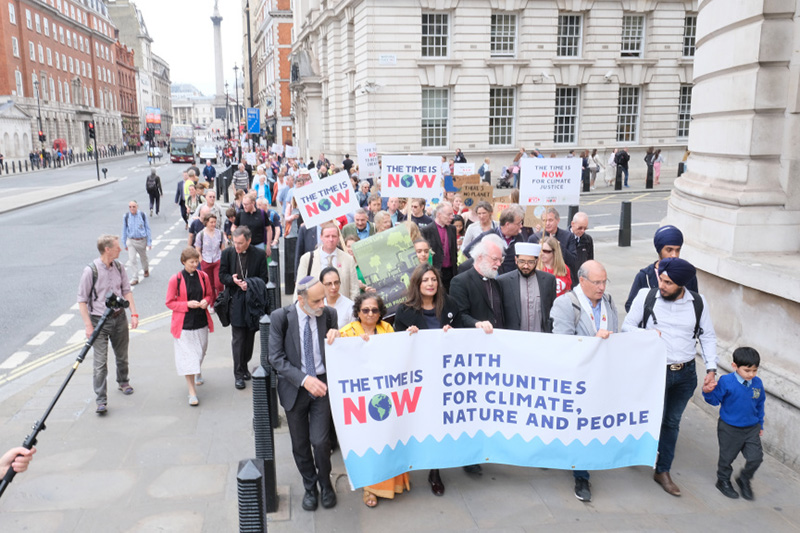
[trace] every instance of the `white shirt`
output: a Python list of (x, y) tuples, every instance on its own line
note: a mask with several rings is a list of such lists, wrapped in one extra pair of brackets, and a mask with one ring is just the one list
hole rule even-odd
[[(653, 310), (658, 325), (654, 325), (653, 316), (648, 320), (645, 329), (661, 331), (661, 340), (665, 342), (667, 353), (667, 365), (685, 363), (694, 360), (696, 353), (696, 342), (693, 336), (696, 320), (692, 295), (686, 290), (681, 298), (674, 301), (667, 301), (662, 298), (660, 292), (656, 292), (656, 297)], [(718, 360), (716, 334), (708, 310), (706, 299), (701, 296), (704, 304), (699, 325), (703, 332), (700, 336), (701, 352), (707, 369), (716, 369)], [(642, 288), (635, 298), (621, 328), (622, 333), (636, 330), (643, 316), (645, 299), (651, 288)]]
[(337, 312), (337, 325), (340, 330), (342, 328), (354, 320), (353, 315), (353, 309), (354, 301), (340, 294), (335, 304), (332, 307), (326, 297), (325, 301), (325, 305), (334, 308)]
[(328, 259), (330, 256), (331, 260), (330, 265), (338, 269), (336, 258), (336, 250), (329, 254), (325, 252), (322, 248), (319, 249), (320, 257), (320, 263), (321, 261), (320, 270), (321, 270), (329, 266)]
[[(310, 321), (312, 337), (313, 354), (315, 365), (316, 375), (318, 376), (326, 372), (322, 359), (319, 343), (318, 331), (316, 317), (308, 316), (302, 309), (299, 302), (295, 304), (298, 316), (299, 336), (301, 355), (301, 372), (307, 373), (306, 368), (305, 359), (304, 333), (307, 321)], [(304, 377), (303, 383), (306, 381)]]

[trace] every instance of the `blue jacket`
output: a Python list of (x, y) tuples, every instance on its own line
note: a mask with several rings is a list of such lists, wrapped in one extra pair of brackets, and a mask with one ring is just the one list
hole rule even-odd
[(763, 430), (764, 415), (765, 393), (762, 381), (756, 376), (751, 381), (750, 386), (746, 386), (738, 381), (736, 372), (722, 376), (719, 380), (716, 387), (711, 393), (703, 393), (704, 400), (711, 405), (721, 405), (720, 412), (720, 419), (730, 425), (737, 427), (749, 427), (759, 423)]

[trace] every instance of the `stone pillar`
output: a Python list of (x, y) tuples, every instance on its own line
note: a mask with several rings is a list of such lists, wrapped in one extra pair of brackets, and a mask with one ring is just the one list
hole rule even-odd
[(213, 25), (214, 42), (215, 64), (216, 88), (216, 95), (219, 96), (224, 95), (224, 80), (222, 56), (221, 31), (221, 24), (222, 18), (219, 12), (217, 2), (215, 2), (213, 15), (211, 18)]
[(796, 0), (732, 2), (722, 0), (700, 2), (689, 147), (688, 172), (676, 180), (666, 220), (682, 229), (686, 238), (682, 256), (698, 267), (699, 288), (708, 300), (719, 342), (720, 367), (730, 371), (731, 352), (739, 346), (753, 346), (763, 357), (759, 372), (769, 396), (768, 430), (764, 434), (765, 448), (791, 467), (800, 470), (800, 368), (800, 232), (800, 6)]

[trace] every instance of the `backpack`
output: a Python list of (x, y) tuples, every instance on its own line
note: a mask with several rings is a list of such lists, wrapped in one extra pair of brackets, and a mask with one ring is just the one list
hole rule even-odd
[[(127, 228), (130, 213), (126, 213), (124, 219), (124, 221)], [(145, 212), (140, 212), (144, 222), (146, 223), (146, 215), (143, 213)]]
[[(646, 328), (647, 322), (652, 315), (654, 325), (657, 325), (657, 319), (653, 311), (656, 298), (656, 294), (659, 289), (658, 287), (650, 289), (645, 299), (642, 320), (638, 325), (639, 328)], [(700, 321), (704, 306), (703, 300), (697, 292), (686, 289), (693, 297), (693, 304), (696, 320), (694, 331), (693, 338), (698, 339), (703, 334), (703, 330), (700, 326)]]
[(152, 174), (150, 175), (149, 175), (146, 181), (146, 190), (148, 193), (157, 191), (157, 176), (156, 176)]
[[(93, 261), (88, 265), (92, 272), (92, 282), (90, 291), (89, 296), (88, 306), (90, 314), (93, 310), (93, 301), (96, 299), (97, 295), (95, 288), (96, 283), (98, 278), (98, 272), (97, 267)], [(116, 260), (113, 260), (113, 263), (117, 269), (122, 277), (122, 266), (120, 262)]]

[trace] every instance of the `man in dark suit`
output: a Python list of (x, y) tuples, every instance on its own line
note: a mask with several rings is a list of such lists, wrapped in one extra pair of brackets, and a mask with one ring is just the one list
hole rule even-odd
[[(462, 251), (468, 258), (472, 258), (472, 248), (486, 235), (495, 234), (502, 238), (506, 244), (506, 250), (503, 262), (498, 270), (499, 274), (505, 274), (516, 270), (515, 257), (515, 244), (525, 241), (520, 234), (522, 229), (525, 214), (523, 210), (520, 206), (514, 205), (503, 210), (500, 215), (498, 227), (492, 229), (479, 235)], [(463, 272), (460, 268), (458, 272)]]
[(448, 291), (450, 290), (450, 283), (456, 274), (457, 264), (457, 240), (456, 229), (452, 224), (454, 213), (452, 206), (449, 202), (439, 202), (434, 212), (434, 223), (428, 225), (421, 229), (421, 234), (430, 244), (433, 255), (433, 265), (441, 271), (443, 284)]
[(320, 226), (315, 226), (308, 229), (305, 224), (301, 224), (298, 229), (295, 253), (295, 271), (296, 273), (301, 257), (307, 252), (314, 251), (316, 248), (319, 241), (319, 234)]
[(230, 299), (230, 317), (232, 336), (233, 369), (235, 377), (235, 388), (245, 389), (245, 380), (251, 379), (248, 364), (252, 357), (256, 329), (249, 328), (247, 318), (247, 302), (248, 278), (260, 278), (266, 284), (268, 280), (268, 273), (266, 257), (263, 251), (251, 246), (251, 234), (248, 226), (239, 226), (233, 232), (233, 247), (228, 247), (222, 251), (219, 274), (220, 282), (229, 289)]
[(296, 465), (303, 479), (305, 492), (302, 502), (303, 510), (316, 510), (320, 486), (322, 507), (330, 508), (336, 505), (336, 496), (330, 481), (331, 463), (331, 414), (327, 385), (325, 355), (325, 341), (331, 342), (338, 335), (336, 310), (324, 305), (324, 288), (317, 278), (306, 276), (299, 281), (297, 287), (297, 303), (278, 309), (272, 313), (269, 340), (269, 359), (278, 376), (278, 392), (281, 404), (285, 409), (292, 445), (292, 451)]
[(572, 272), (572, 287), (576, 286), (579, 280), (577, 270), (587, 261), (594, 259), (593, 239), (586, 231), (588, 228), (589, 222), (588, 215), (583, 212), (577, 212), (572, 218), (570, 231), (572, 234), (572, 238), (575, 242), (576, 252), (576, 264), (578, 268)]
[(556, 280), (553, 275), (535, 269), (541, 249), (541, 245), (529, 243), (517, 243), (516, 248), (516, 259), (517, 269), (512, 272), (505, 273), (497, 279), (502, 293), (504, 310), (505, 329), (549, 333), (553, 330), (550, 320), (550, 311), (556, 296)]
[(571, 232), (567, 230), (559, 228), (560, 216), (558, 210), (554, 207), (548, 207), (545, 211), (543, 218), (545, 226), (543, 230), (536, 233), (529, 238), (528, 242), (538, 244), (543, 236), (551, 236), (556, 238), (561, 246), (562, 254), (565, 263), (569, 268), (571, 273), (577, 272), (579, 265), (577, 258), (576, 242)]

